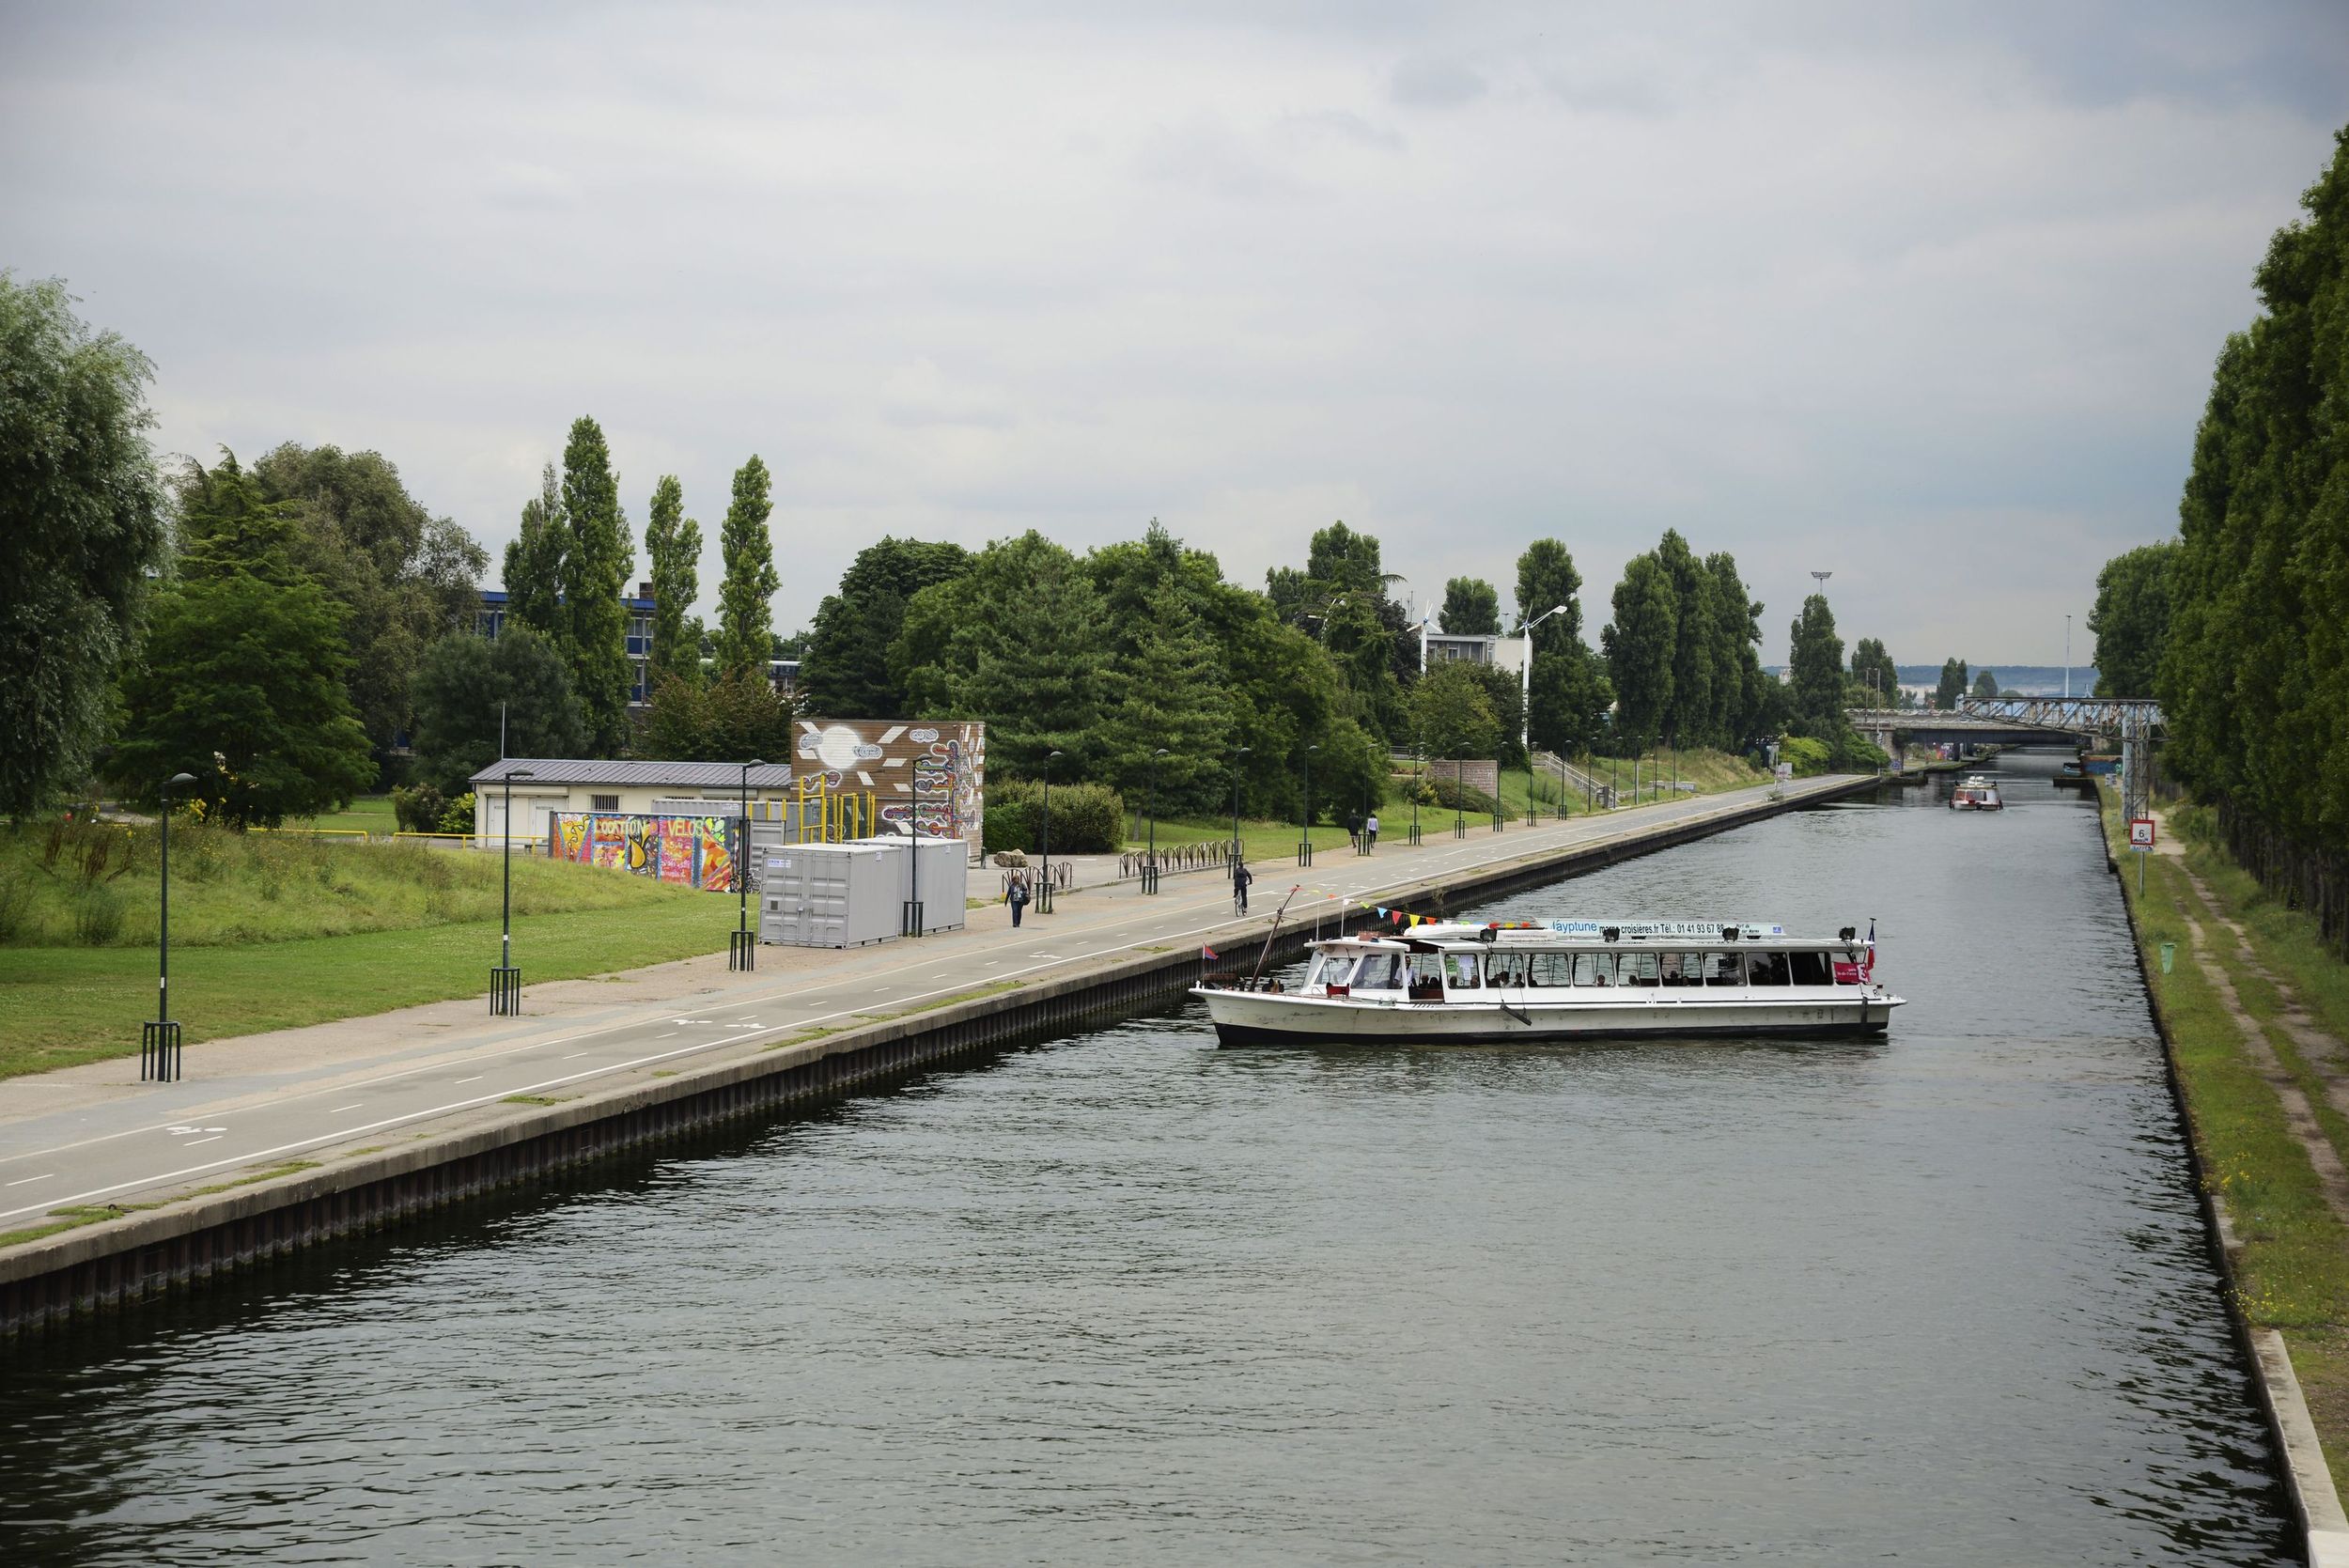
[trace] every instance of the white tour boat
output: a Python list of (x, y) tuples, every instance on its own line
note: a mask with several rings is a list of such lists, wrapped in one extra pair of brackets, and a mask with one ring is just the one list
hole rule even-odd
[(1982, 775), (1972, 775), (1953, 789), (1949, 803), (1950, 808), (1955, 810), (1981, 810), (1995, 811), (2002, 809), (2002, 800), (1994, 783)]
[(1796, 938), (1780, 925), (1703, 921), (1554, 921), (1544, 924), (1466, 924), (1429, 922), (1315, 942), (1307, 973), (1293, 988), (1252, 976), (1206, 980), (1191, 991), (1205, 1001), (1222, 1045), (1367, 1042), (1524, 1043), (1650, 1035), (1864, 1035), (1885, 1033), (1891, 1011), (1905, 1002), (1874, 978), (1875, 941), (1844, 927), (1834, 939)]

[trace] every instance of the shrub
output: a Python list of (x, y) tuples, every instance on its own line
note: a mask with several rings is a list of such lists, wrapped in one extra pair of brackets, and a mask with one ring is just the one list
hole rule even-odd
[[(1427, 800), (1423, 803), (1450, 810), (1455, 809), (1473, 815), (1482, 815), (1489, 818), (1496, 807), (1493, 797), (1454, 776), (1431, 774), (1425, 779)], [(1500, 808), (1503, 822), (1515, 820), (1517, 815), (1512, 808), (1503, 805)]]
[(396, 786), (390, 792), (396, 820), (400, 831), (411, 832), (429, 832), (437, 831), (437, 825), (448, 805), (441, 791), (427, 782), (410, 786)]
[(1023, 801), (1004, 804), (989, 804), (985, 812), (982, 833), (984, 851), (988, 854), (1028, 848), (1031, 831), (1028, 806)]
[[(1122, 797), (1113, 789), (1094, 784), (1055, 784), (1051, 787), (1050, 821), (1053, 849), (1071, 854), (1113, 852), (1123, 846), (1126, 808)], [(990, 800), (983, 831), (984, 847), (989, 852), (1011, 848), (1039, 851), (1044, 825), (1043, 786), (1031, 781), (1011, 781), (988, 785)], [(1008, 810), (1017, 813), (997, 825), (997, 814)], [(1007, 835), (1017, 831), (1021, 836), (1017, 842)]]
[(474, 830), (475, 795), (469, 791), (448, 802), (438, 819), (437, 829), (438, 832), (471, 834)]
[(1805, 737), (1788, 736), (1781, 742), (1780, 760), (1790, 765), (1796, 777), (1807, 777), (1828, 772), (1830, 763), (1830, 750), (1826, 742)]
[(112, 887), (102, 883), (93, 883), (81, 888), (72, 899), (76, 937), (87, 946), (110, 946), (119, 938), (125, 922), (125, 906), (120, 894)]

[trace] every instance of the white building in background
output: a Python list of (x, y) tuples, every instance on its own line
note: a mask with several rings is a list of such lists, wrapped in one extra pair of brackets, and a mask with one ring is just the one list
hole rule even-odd
[(1451, 634), (1428, 630), (1423, 639), (1424, 668), (1431, 670), (1443, 662), (1462, 661), (1493, 666), (1513, 675), (1522, 675), (1526, 645), (1524, 637), (1491, 634)]
[[(514, 839), (541, 840), (547, 834), (549, 815), (559, 812), (635, 815), (735, 815), (741, 799), (744, 769), (736, 763), (621, 760), (510, 758), (483, 768), (470, 781), (475, 796), (476, 843), (483, 847), (497, 848), (505, 831), (506, 780), (508, 774), (530, 773), (512, 784)], [(795, 769), (788, 763), (770, 763), (749, 769), (749, 798), (754, 801), (786, 801), (791, 798)]]

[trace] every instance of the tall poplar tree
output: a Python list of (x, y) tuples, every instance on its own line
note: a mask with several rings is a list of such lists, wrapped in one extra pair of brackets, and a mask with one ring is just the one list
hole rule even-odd
[(503, 559), (503, 583), (507, 598), (505, 614), (543, 635), (569, 664), (570, 629), (563, 604), (565, 559), (568, 550), (568, 531), (559, 482), (552, 463), (543, 468), (541, 492), (522, 506), (519, 536), (507, 545)]
[(1484, 634), (1496, 635), (1501, 631), (1499, 592), (1492, 584), (1480, 579), (1463, 576), (1451, 579), (1447, 583), (1445, 598), (1438, 621), (1443, 632), (1452, 635)]
[(1629, 560), (1612, 596), (1613, 621), (1601, 632), (1610, 680), (1617, 697), (1617, 739), (1635, 751), (1654, 743), (1662, 733), (1672, 706), (1678, 605), (1671, 577), (1652, 552)]
[(633, 541), (618, 499), (618, 483), (604, 436), (594, 418), (583, 416), (572, 425), (565, 451), (562, 502), (568, 529), (562, 581), (574, 683), (589, 732), (589, 748), (600, 755), (616, 755), (627, 747), (630, 734), (628, 713), (630, 671), (626, 650), (627, 611), (622, 601), (634, 563)]
[(1716, 594), (1713, 579), (1676, 530), (1667, 530), (1655, 555), (1672, 583), (1675, 605), (1672, 691), (1664, 721), (1664, 733), (1675, 746), (1714, 744), (1720, 740), (1715, 722), (1715, 666), (1718, 644)]
[(769, 526), (770, 478), (764, 461), (754, 454), (734, 474), (731, 502), (722, 528), (723, 578), (720, 588), (716, 662), (720, 671), (730, 674), (767, 668), (772, 646), (771, 599), (780, 585)]
[(1530, 677), (1530, 724), (1534, 746), (1567, 754), (1587, 750), (1597, 738), (1613, 693), (1602, 669), (1582, 638), (1581, 579), (1567, 548), (1556, 538), (1542, 538), (1528, 546), (1517, 563), (1516, 600), (1521, 624), (1563, 605), (1565, 613), (1549, 616), (1533, 630), (1532, 665)]
[(1795, 712), (1820, 739), (1840, 737), (1848, 726), (1843, 714), (1844, 688), (1844, 651), (1827, 598), (1815, 593), (1806, 599), (1799, 616), (1790, 625), (1790, 675)]
[(701, 681), (701, 629), (697, 619), (689, 619), (687, 610), (698, 595), (698, 564), (704, 539), (697, 520), (682, 517), (681, 484), (676, 475), (664, 475), (657, 484), (649, 505), (645, 539), (654, 599), (647, 691), (671, 676), (697, 686)]

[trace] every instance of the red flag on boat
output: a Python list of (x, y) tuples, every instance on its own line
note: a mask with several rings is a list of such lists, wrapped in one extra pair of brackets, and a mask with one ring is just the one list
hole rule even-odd
[(1217, 959), (1220, 955), (1210, 947), (1203, 944), (1202, 950), (1203, 957), (1210, 960)]

